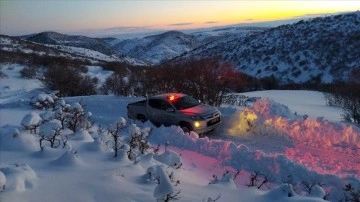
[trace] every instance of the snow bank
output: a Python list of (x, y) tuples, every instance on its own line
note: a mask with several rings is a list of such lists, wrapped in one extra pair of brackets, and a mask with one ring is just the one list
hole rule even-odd
[(20, 164), (22, 165), (16, 164), (12, 164), (14, 165), (10, 165), (0, 166), (0, 174), (1, 172), (5, 175), (6, 179), (6, 190), (13, 191), (18, 191), (20, 192), (25, 191), (31, 189), (35, 187), (37, 182), (37, 176), (36, 174), (30, 166), (26, 164)]
[[(150, 141), (156, 144), (161, 143), (167, 143), (172, 146), (177, 147), (181, 149), (193, 151), (208, 156), (218, 159), (220, 164), (224, 166), (230, 166), (237, 170), (242, 169), (249, 172), (260, 171), (265, 174), (273, 174), (279, 182), (291, 175), (295, 181), (300, 182), (306, 180), (311, 180), (316, 179), (324, 183), (329, 187), (341, 190), (343, 185), (341, 179), (335, 175), (323, 174), (315, 169), (314, 171), (309, 168), (313, 168), (301, 164), (301, 161), (297, 162), (283, 154), (277, 153), (271, 154), (267, 154), (260, 150), (252, 150), (242, 144), (237, 145), (230, 141), (218, 140), (211, 140), (207, 137), (199, 138), (193, 135), (191, 136), (184, 134), (179, 127), (171, 126), (173, 127), (160, 127), (155, 129), (150, 137)], [(349, 161), (348, 163), (344, 162), (344, 165), (349, 166), (356, 166), (356, 163)], [(307, 120), (295, 119), (293, 121), (305, 121)], [(268, 120), (263, 115), (263, 120)], [(261, 117), (260, 113), (256, 116)], [(293, 118), (290, 114), (288, 117)], [(257, 113), (254, 109), (253, 113)], [(264, 113), (268, 115), (272, 113)], [(254, 121), (258, 121), (258, 119), (254, 119)], [(350, 177), (353, 181), (355, 179)]]
[(180, 155), (175, 152), (171, 150), (168, 150), (163, 153), (159, 155), (154, 156), (154, 159), (167, 165), (174, 168), (178, 168), (181, 167), (182, 163), (182, 159), (181, 159)]

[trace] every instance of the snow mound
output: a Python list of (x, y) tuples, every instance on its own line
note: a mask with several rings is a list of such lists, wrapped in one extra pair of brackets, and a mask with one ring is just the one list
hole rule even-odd
[(142, 167), (146, 169), (159, 163), (154, 159), (154, 154), (152, 153), (146, 153), (148, 154), (141, 155), (139, 160), (138, 162)]
[(94, 140), (88, 131), (83, 129), (81, 129), (77, 131), (72, 135), (71, 134), (71, 139), (74, 140), (79, 140), (85, 142), (94, 142)]
[(81, 159), (76, 151), (66, 151), (64, 154), (57, 159), (51, 162), (51, 164), (55, 166), (70, 167), (75, 167), (84, 165), (84, 163), (82, 159)]
[(167, 165), (174, 168), (178, 168), (181, 167), (182, 163), (182, 159), (181, 159), (180, 155), (175, 152), (171, 150), (168, 150), (163, 153), (159, 155), (154, 156), (154, 159)]
[(20, 132), (17, 128), (10, 126), (5, 126), (0, 128), (0, 152), (1, 150), (8, 151), (37, 151), (39, 148), (38, 141), (35, 136), (32, 135), (25, 132)]
[(166, 199), (168, 195), (172, 194), (174, 192), (174, 188), (169, 178), (166, 173), (166, 172), (162, 166), (156, 166), (156, 173), (157, 177), (156, 177), (159, 181), (159, 183), (155, 189), (153, 195), (157, 200), (164, 200)]
[(228, 172), (221, 177), (223, 178), (218, 179), (217, 177), (213, 177), (215, 178), (210, 182), (210, 186), (221, 186), (236, 190), (237, 188), (233, 179), (234, 179), (234, 175), (232, 173)]
[[(37, 175), (36, 174), (30, 166), (26, 164), (18, 165), (20, 164), (13, 164), (15, 165), (10, 165), (0, 166), (0, 174), (1, 172), (5, 175), (6, 179), (6, 190), (23, 192), (24, 191), (35, 188), (37, 179)], [(1, 173), (0, 175), (0, 182), (1, 180)]]
[(286, 198), (290, 197), (294, 197), (297, 196), (297, 195), (294, 190), (292, 185), (290, 184), (281, 184), (280, 186), (271, 190), (265, 194), (265, 197), (274, 201), (279, 201), (286, 200)]
[(310, 196), (320, 198), (324, 198), (324, 197), (326, 194), (324, 190), (321, 186), (317, 185), (315, 185), (311, 191), (310, 194)]
[(105, 152), (110, 151), (106, 144), (105, 143), (101, 138), (97, 137), (95, 138), (94, 138), (92, 142), (90, 141), (82, 147), (87, 151), (94, 152)]

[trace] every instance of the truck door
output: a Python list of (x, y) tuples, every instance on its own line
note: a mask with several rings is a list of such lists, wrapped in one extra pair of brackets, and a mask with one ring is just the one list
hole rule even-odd
[(162, 123), (166, 126), (175, 125), (177, 124), (176, 119), (176, 114), (175, 110), (169, 102), (165, 100), (162, 100), (161, 102), (161, 106), (162, 114), (161, 119)]
[[(149, 107), (147, 107), (147, 115), (152, 122), (157, 125), (161, 125), (162, 124), (166, 126), (176, 124), (174, 118), (175, 120), (175, 112), (173, 108), (167, 101), (160, 99), (149, 99), (148, 103)], [(172, 111), (167, 111), (170, 109), (172, 109)]]
[(160, 125), (162, 124), (161, 119), (161, 112), (162, 114), (161, 105), (161, 99), (149, 99), (148, 102), (148, 107), (146, 107), (146, 111), (147, 115), (151, 122), (152, 122), (156, 125)]

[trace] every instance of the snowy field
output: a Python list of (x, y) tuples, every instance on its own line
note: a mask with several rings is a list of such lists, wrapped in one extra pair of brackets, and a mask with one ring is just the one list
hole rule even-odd
[[(74, 132), (64, 130), (68, 139), (66, 148), (51, 148), (47, 144), (41, 152), (39, 141), (41, 132), (48, 132), (49, 124), (40, 126), (36, 135), (25, 129), (22, 125), (28, 121), (24, 116), (35, 111), (44, 121), (50, 112), (35, 109), (28, 103), (44, 88), (38, 80), (25, 80), (20, 78), (19, 72), (24, 66), (1, 64), (1, 69), (9, 78), (1, 78), (0, 87), (0, 202), (41, 201), (89, 201), (94, 202), (131, 201), (163, 201), (168, 196), (173, 196), (180, 201), (257, 201), (322, 201), (325, 194), (330, 201), (342, 200), (344, 184), (360, 185), (360, 131), (358, 127), (341, 122), (341, 109), (327, 106), (321, 92), (309, 91), (264, 91), (244, 93), (249, 97), (262, 97), (250, 107), (220, 106), (224, 118), (222, 125), (206, 137), (199, 137), (196, 133), (184, 134), (179, 127), (156, 127), (149, 122), (143, 123), (126, 120), (126, 126), (122, 131), (120, 139), (125, 146), (119, 150), (118, 156), (114, 158), (114, 150), (111, 146), (111, 139), (98, 129), (111, 128), (116, 123), (125, 123), (120, 117), (126, 118), (126, 105), (142, 98), (135, 98), (99, 95), (95, 96), (71, 97), (64, 100), (71, 107), (76, 107), (78, 102), (84, 103), (95, 124), (88, 130), (81, 130)], [(147, 139), (153, 148), (160, 145), (160, 149), (156, 154), (150, 149), (135, 160), (129, 160), (127, 153), (130, 138), (141, 131), (147, 135)], [(323, 187), (316, 185), (309, 194), (303, 187), (301, 182), (322, 182)], [(251, 175), (258, 172), (262, 174), (255, 187), (248, 187)], [(90, 72), (102, 78), (101, 70), (97, 67), (92, 67)], [(270, 177), (272, 182), (258, 188), (264, 180), (264, 176)], [(149, 134), (148, 128), (153, 128)]]

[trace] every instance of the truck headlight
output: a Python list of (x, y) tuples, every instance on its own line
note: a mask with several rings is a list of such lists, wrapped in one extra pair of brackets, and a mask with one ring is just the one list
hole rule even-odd
[(201, 125), (199, 121), (195, 121), (194, 124), (195, 127), (197, 128), (201, 127), (199, 126)]

